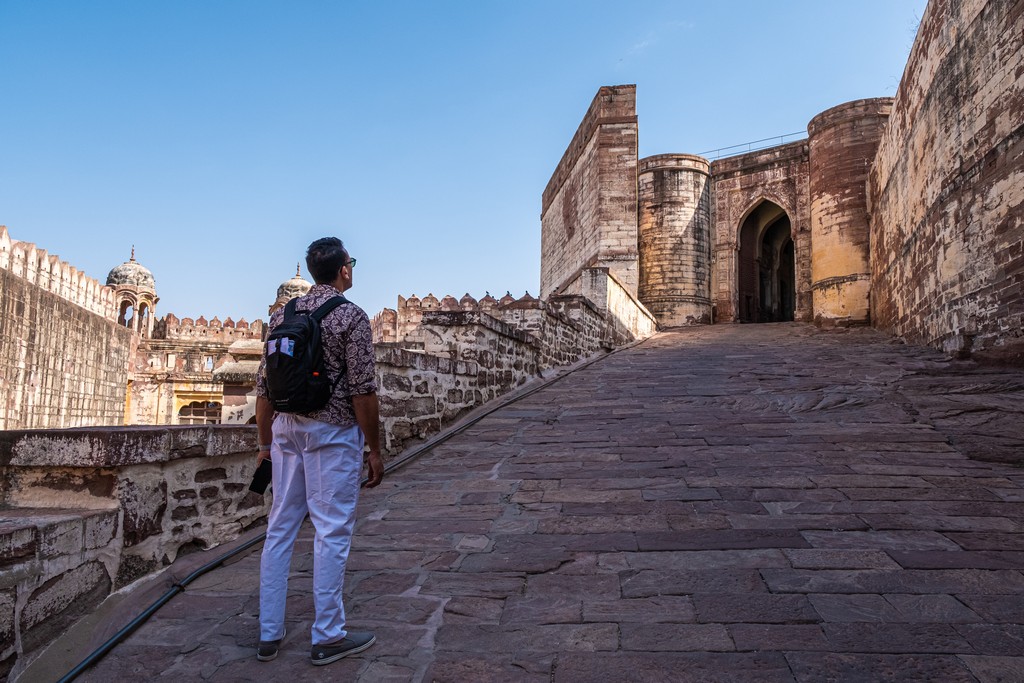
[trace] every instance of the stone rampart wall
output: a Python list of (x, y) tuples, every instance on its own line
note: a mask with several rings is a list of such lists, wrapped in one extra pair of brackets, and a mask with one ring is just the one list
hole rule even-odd
[(565, 287), (578, 277), (581, 270), (595, 265), (609, 268), (623, 284), (635, 294), (639, 282), (637, 231), (637, 123), (635, 103), (635, 85), (601, 87), (543, 193), (541, 221), (542, 225), (541, 298), (564, 293)]
[(11, 239), (5, 226), (0, 225), (0, 271), (6, 271), (58, 297), (112, 321), (117, 320), (117, 305), (113, 289), (88, 276), (66, 262), (31, 243)]
[(254, 427), (174, 427), (0, 432), (0, 475), (3, 481), (0, 544), (0, 673), (10, 669), (17, 658), (29, 656), (99, 604), (110, 592), (172, 562), (179, 554), (228, 542), (267, 514), (266, 501), (247, 490), (255, 465), (256, 435)]
[(248, 322), (243, 318), (236, 322), (229, 317), (222, 321), (216, 316), (209, 321), (202, 316), (196, 319), (186, 317), (180, 319), (171, 313), (155, 322), (153, 337), (158, 339), (179, 340), (193, 342), (216, 342), (229, 344), (239, 340), (252, 339), (262, 339), (264, 324), (262, 320)]
[(131, 332), (113, 321), (8, 270), (0, 269), (0, 429), (73, 427), (124, 423), (125, 391), (132, 340)]
[[(417, 438), (430, 437), (474, 408), (509, 393), (550, 368), (571, 364), (603, 351), (652, 335), (657, 330), (653, 316), (604, 268), (582, 271), (590, 296), (602, 301), (600, 305), (580, 294), (557, 296), (543, 302), (527, 295), (517, 301), (507, 294), (499, 302), (487, 296), (478, 303), (468, 296), (457, 302), (453, 297), (399, 300), (399, 310), (376, 319), (389, 325), (377, 328), (384, 338), (398, 338), (397, 342), (375, 344), (385, 454), (395, 455)], [(400, 335), (411, 317), (417, 321), (414, 334)]]
[(872, 280), (871, 313), (873, 324), (912, 342), (930, 344), (947, 352), (1019, 360), (1024, 356), (1024, 72), (1024, 0), (934, 0), (928, 4), (870, 174), (869, 201)]

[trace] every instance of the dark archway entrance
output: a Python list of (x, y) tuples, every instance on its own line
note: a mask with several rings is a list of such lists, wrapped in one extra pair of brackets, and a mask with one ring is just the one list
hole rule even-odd
[(770, 201), (762, 201), (747, 217), (740, 228), (739, 241), (740, 246), (737, 277), (738, 291), (738, 321), (743, 322), (773, 322), (794, 320), (795, 304), (795, 251), (791, 233), (790, 219), (783, 209)]

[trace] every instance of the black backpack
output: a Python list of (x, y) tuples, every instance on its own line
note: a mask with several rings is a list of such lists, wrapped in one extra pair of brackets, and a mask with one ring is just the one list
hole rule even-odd
[(285, 305), (283, 321), (269, 334), (265, 343), (267, 388), (270, 400), (275, 411), (289, 413), (309, 413), (324, 407), (329, 401), (334, 385), (329, 378), (322, 350), (320, 321), (337, 306), (348, 302), (343, 296), (335, 296), (310, 313), (295, 311), (297, 298), (291, 300)]

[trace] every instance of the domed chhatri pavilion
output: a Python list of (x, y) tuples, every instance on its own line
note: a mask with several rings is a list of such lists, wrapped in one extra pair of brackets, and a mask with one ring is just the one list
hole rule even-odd
[(290, 279), (285, 281), (278, 287), (275, 301), (269, 308), (268, 314), (273, 314), (277, 309), (283, 307), (290, 299), (306, 294), (313, 285), (301, 277), (300, 265), (296, 264), (296, 275)]
[(155, 306), (159, 299), (156, 294), (154, 278), (152, 272), (135, 260), (135, 249), (133, 245), (130, 259), (112, 269), (107, 276), (106, 285), (115, 289), (119, 324), (129, 328), (145, 338), (151, 337), (153, 332)]

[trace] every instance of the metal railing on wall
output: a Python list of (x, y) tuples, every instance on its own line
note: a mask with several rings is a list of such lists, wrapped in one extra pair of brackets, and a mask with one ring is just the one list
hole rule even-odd
[(795, 141), (802, 138), (806, 138), (807, 134), (806, 130), (762, 139), (707, 151), (698, 155), (711, 161), (726, 157), (733, 156), (763, 149)]

